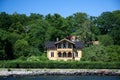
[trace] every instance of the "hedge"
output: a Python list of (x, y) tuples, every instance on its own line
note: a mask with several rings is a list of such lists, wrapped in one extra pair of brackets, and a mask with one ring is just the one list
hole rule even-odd
[(57, 68), (64, 69), (62, 68), (69, 69), (120, 69), (120, 62), (88, 62), (74, 61), (70, 61), (72, 62), (68, 61), (70, 62), (58, 61), (39, 61), (39, 62), (37, 61), (33, 62), (23, 61), (0, 61), (0, 68)]

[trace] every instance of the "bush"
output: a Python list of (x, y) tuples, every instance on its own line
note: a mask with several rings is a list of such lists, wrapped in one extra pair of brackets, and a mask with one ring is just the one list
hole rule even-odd
[(114, 41), (113, 41), (112, 37), (111, 37), (108, 35), (101, 35), (98, 37), (101, 44), (105, 46), (113, 45)]
[(31, 56), (27, 58), (27, 61), (40, 61), (39, 56)]
[(81, 62), (77, 61), (65, 62), (61, 61), (63, 62), (57, 61), (4, 61), (2, 62), (0, 67), (3, 68), (53, 68), (68, 69), (120, 69), (120, 62)]
[(101, 45), (94, 45), (92, 46), (83, 48), (83, 56), (81, 60), (84, 61), (107, 61), (108, 57), (106, 53), (105, 47)]
[(22, 56), (16, 59), (17, 60), (22, 61), (26, 61), (27, 57)]
[(44, 52), (40, 57), (39, 55), (39, 59), (42, 61), (45, 61), (49, 59), (47, 57)]

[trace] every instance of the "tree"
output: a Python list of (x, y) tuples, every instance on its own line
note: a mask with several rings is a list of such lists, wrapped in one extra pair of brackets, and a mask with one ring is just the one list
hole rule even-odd
[(99, 28), (101, 32), (101, 34), (108, 34), (113, 38), (114, 42), (114, 44), (115, 44), (119, 45), (120, 43), (119, 38), (120, 40), (119, 33), (120, 28), (119, 30), (120, 24), (119, 20), (120, 22), (120, 10), (115, 10), (117, 11), (109, 12), (104, 12), (98, 17), (97, 21), (97, 25)]
[(13, 53), (12, 44), (10, 42), (8, 38), (9, 34), (9, 33), (4, 30), (0, 29), (0, 59), (13, 59), (14, 58)]
[(44, 44), (46, 40), (46, 33), (48, 29), (49, 25), (46, 21), (40, 20), (36, 20), (38, 21), (34, 21), (32, 22), (28, 25), (30, 30), (28, 34), (29, 38), (28, 39), (29, 44), (34, 47), (39, 49), (39, 50), (43, 52), (44, 50)]
[(114, 25), (113, 23), (114, 26), (109, 33), (110, 35), (113, 39), (114, 40), (114, 44), (119, 45), (120, 45), (120, 34), (119, 36), (120, 32), (120, 10), (117, 10), (112, 12), (114, 16), (115, 20), (114, 18)]
[(83, 55), (82, 60), (85, 61), (99, 61), (106, 62), (110, 59), (109, 58), (104, 46), (100, 45), (94, 45), (89, 47), (83, 48)]
[(18, 22), (22, 25), (26, 25), (28, 21), (28, 17), (24, 14), (19, 14), (17, 12), (13, 13), (10, 17), (10, 21), (13, 23), (18, 23)]
[(23, 25), (19, 22), (15, 23), (13, 23), (9, 28), (10, 33), (11, 32), (16, 32), (14, 33), (20, 34), (25, 33), (25, 31)]
[[(79, 40), (80, 41), (84, 42), (84, 43), (89, 46), (86, 48), (85, 46), (85, 49), (89, 51), (84, 53), (88, 53), (89, 56), (86, 57), (87, 60), (95, 61), (99, 61), (104, 59), (105, 57), (106, 59), (103, 61), (107, 61), (108, 59), (108, 57), (112, 59), (112, 62), (114, 60), (118, 61), (119, 59), (119, 47), (115, 45), (119, 45), (120, 45), (120, 10), (114, 10), (116, 11), (108, 12), (104, 12), (98, 17), (93, 16), (89, 16), (85, 13), (81, 13), (79, 12), (65, 18), (60, 15), (56, 13), (52, 15), (50, 14), (49, 14), (44, 17), (44, 16), (40, 14), (33, 13), (32, 12), (30, 16), (26, 16), (25, 14), (19, 14), (15, 12), (16, 13), (11, 14), (11, 15), (4, 12), (1, 12), (0, 15), (0, 59), (4, 60), (8, 59), (12, 59), (17, 58), (23, 56), (36, 56), (40, 54), (41, 55), (45, 50), (45, 48), (44, 43), (47, 41), (56, 41), (56, 38), (62, 39), (66, 37), (71, 35), (75, 35)], [(93, 40), (97, 40), (98, 38), (101, 43), (100, 46), (93, 46), (89, 45)], [(112, 45), (112, 49), (115, 46), (114, 51), (110, 48)], [(110, 56), (114, 56), (114, 58), (113, 58)], [(106, 55), (110, 55), (107, 57), (106, 56)], [(115, 56), (116, 57), (118, 58), (115, 59)], [(106, 51), (107, 49), (107, 53)]]
[(16, 57), (19, 58), (17, 57), (24, 56), (28, 56), (29, 52), (28, 54), (28, 49), (29, 45), (27, 41), (23, 39), (19, 40), (17, 40), (14, 45), (14, 49), (15, 53), (14, 51)]
[(115, 27), (111, 30), (110, 34), (112, 37), (114, 41), (114, 44), (119, 45), (120, 45), (120, 34), (119, 36), (120, 32), (120, 26), (116, 27)]
[(10, 15), (6, 14), (8, 13), (2, 12), (0, 14), (0, 28), (7, 30), (11, 24), (12, 23), (10, 19)]
[(90, 29), (91, 23), (89, 20), (86, 20), (78, 30), (74, 33), (78, 38), (78, 39), (86, 44), (90, 44), (88, 43), (92, 41), (95, 40), (95, 36), (94, 35), (91, 31)]
[(114, 61), (119, 62), (120, 60), (120, 55), (119, 50), (120, 52), (120, 46), (116, 45), (109, 45), (111, 46), (107, 46), (106, 49), (106, 53), (108, 54), (109, 62), (113, 62), (111, 61), (116, 62)]
[(45, 18), (46, 21), (50, 24), (51, 28), (52, 30), (53, 28), (52, 32), (51, 36), (52, 34), (51, 40), (55, 41), (57, 37), (58, 38), (60, 39), (64, 38), (70, 34), (70, 29), (67, 21), (62, 17), (58, 14), (50, 15), (49, 13)]
[(82, 13), (78, 12), (79, 13), (76, 13), (66, 18), (69, 24), (71, 31), (74, 32), (81, 27), (83, 23), (87, 20), (88, 20), (87, 16), (88, 17), (86, 13)]
[(111, 36), (107, 35), (100, 35), (98, 38), (101, 44), (105, 46), (113, 45), (113, 40)]
[(7, 34), (9, 34), (4, 30), (0, 29), (0, 59), (6, 59), (7, 58), (7, 54), (5, 52), (5, 42), (8, 36)]
[(114, 21), (115, 19), (113, 14), (111, 13), (113, 12), (104, 12), (98, 17), (97, 21), (97, 25), (99, 28), (101, 32), (101, 34), (107, 34), (110, 30), (111, 32), (111, 30), (114, 26)]
[(92, 16), (90, 16), (91, 26), (90, 25), (91, 32), (95, 34), (96, 36), (100, 35), (100, 31), (98, 26), (97, 25), (97, 19), (99, 18)]
[(43, 15), (34, 13), (31, 13), (28, 19), (30, 20), (28, 21), (34, 21), (39, 19), (43, 19), (45, 17)]

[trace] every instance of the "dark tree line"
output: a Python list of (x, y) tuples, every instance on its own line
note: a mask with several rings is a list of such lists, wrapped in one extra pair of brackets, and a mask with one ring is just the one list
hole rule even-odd
[(5, 12), (1, 12), (0, 15), (0, 58), (1, 60), (12, 59), (19, 58), (17, 57), (24, 56), (39, 55), (43, 53), (44, 53), (45, 50), (44, 43), (49, 40), (50, 41), (55, 41), (57, 37), (58, 38), (61, 39), (71, 35), (77, 36), (79, 40), (83, 42), (87, 45), (87, 41), (88, 42), (96, 40), (99, 40), (103, 46), (118, 45), (120, 45), (120, 10), (115, 10), (117, 11), (107, 12), (103, 12), (99, 17), (91, 16), (90, 16), (85, 13), (76, 13), (72, 15), (65, 18), (58, 14), (54, 14), (54, 15), (49, 14), (45, 16), (40, 14), (33, 13), (32, 12), (30, 16), (26, 16), (25, 14), (21, 14), (15, 13), (10, 15)]

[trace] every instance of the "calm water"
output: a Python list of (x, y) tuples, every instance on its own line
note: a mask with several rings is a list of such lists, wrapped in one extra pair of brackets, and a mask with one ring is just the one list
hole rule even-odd
[(120, 80), (120, 76), (25, 76), (23, 77), (0, 77), (0, 80)]

